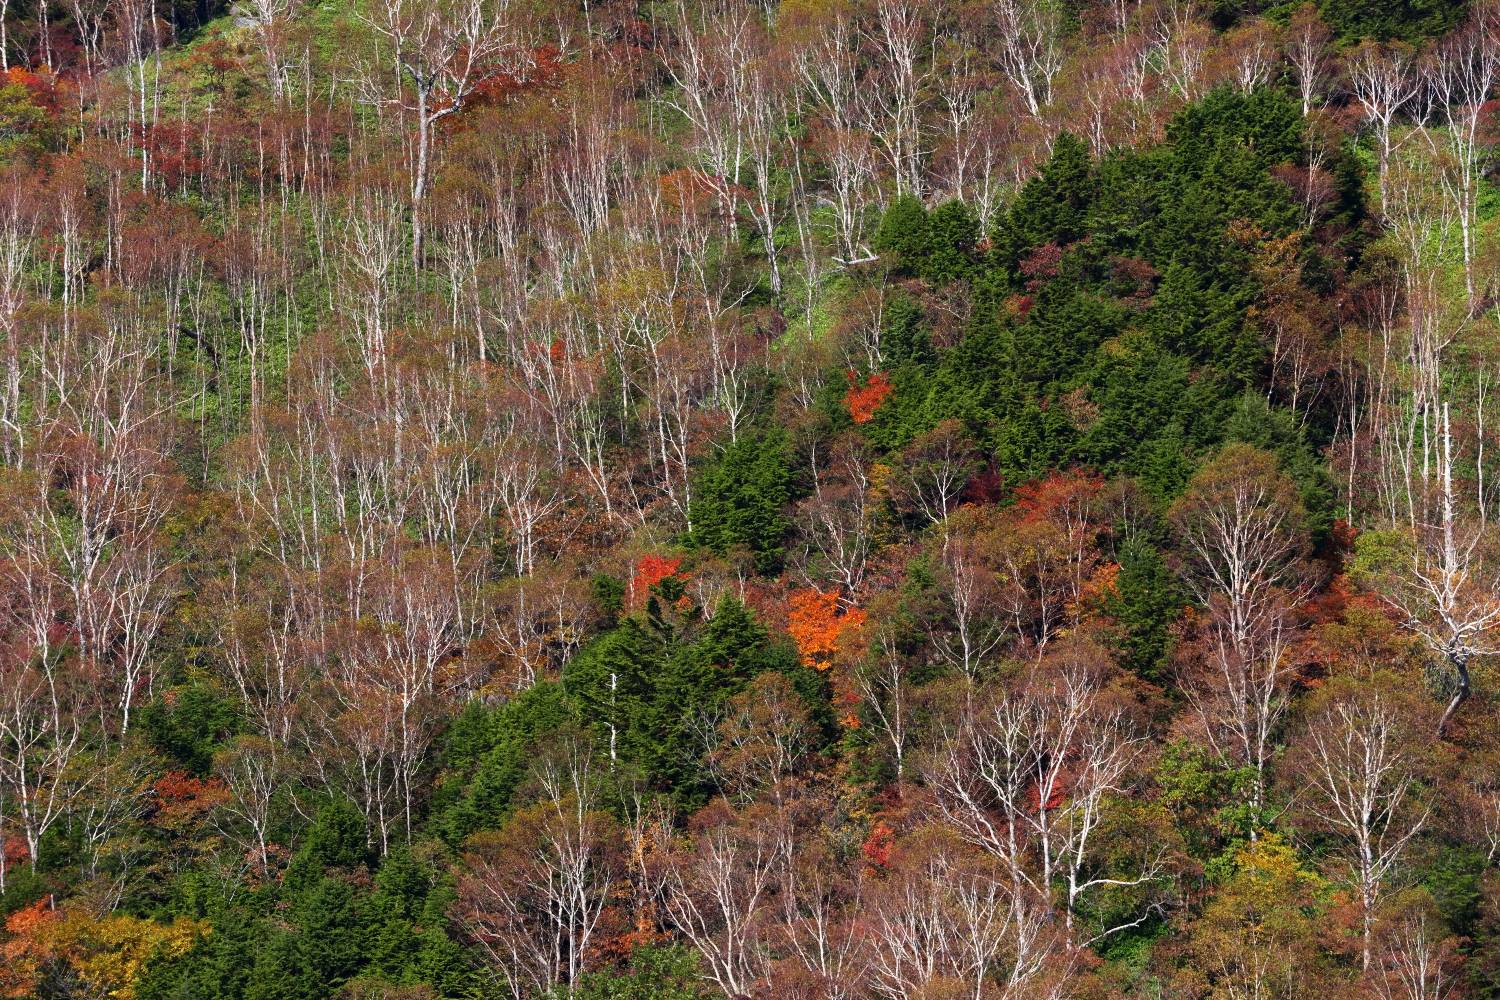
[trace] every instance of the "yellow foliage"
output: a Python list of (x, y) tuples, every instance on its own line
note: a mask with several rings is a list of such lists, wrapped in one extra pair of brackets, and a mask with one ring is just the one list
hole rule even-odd
[(808, 22), (815, 23), (836, 16), (850, 16), (853, 12), (852, 5), (846, 0), (782, 0), (778, 13), (778, 18), (796, 23)]
[(126, 915), (114, 915), (97, 922), (93, 933), (94, 941), (105, 950), (96, 952), (76, 963), (82, 976), (91, 983), (109, 990), (110, 995), (121, 1000), (134, 1000), (134, 985), (146, 963), (154, 959), (178, 957), (188, 951), (198, 936), (207, 932), (207, 922), (179, 918), (167, 925)]
[(82, 912), (49, 911), (39, 906), (23, 912), (34, 913), (32, 919), (7, 921), (7, 929), (13, 936), (5, 945), (5, 955), (12, 965), (0, 982), (8, 996), (26, 996), (46, 964), (66, 962), (95, 993), (122, 1000), (134, 1000), (136, 982), (147, 964), (157, 959), (180, 956), (190, 949), (197, 938), (208, 931), (208, 922), (179, 918), (169, 925), (119, 913), (101, 917)]
[(1319, 877), (1302, 866), (1294, 849), (1276, 834), (1268, 834), (1237, 852), (1234, 870), (1191, 927), (1186, 945), (1191, 959), (1177, 976), (1183, 993), (1218, 1000), (1230, 1000), (1249, 995), (1286, 1000), (1317, 996), (1320, 986), (1316, 903), (1323, 885)]

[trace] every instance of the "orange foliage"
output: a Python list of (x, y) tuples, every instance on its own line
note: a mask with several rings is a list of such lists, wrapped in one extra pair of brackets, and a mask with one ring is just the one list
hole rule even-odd
[(809, 588), (795, 591), (788, 598), (788, 632), (794, 641), (805, 665), (824, 671), (830, 669), (841, 638), (860, 627), (865, 619), (865, 612), (856, 608), (841, 609), (837, 592), (826, 592)]
[[(840, 713), (838, 720), (840, 726), (848, 730), (859, 729), (862, 723), (859, 713), (862, 696), (847, 676), (835, 676), (832, 683), (831, 700), (834, 709)], [(858, 613), (862, 618), (863, 612)]]
[[(57, 919), (58, 915), (50, 904), (50, 898), (42, 898), (30, 905), (21, 908), (6, 917), (5, 927), (8, 934), (18, 937), (29, 933), (38, 925), (47, 921)], [(8, 957), (14, 954), (15, 943), (9, 940), (4, 946), (0, 946), (0, 953)]]
[(879, 372), (870, 375), (862, 386), (854, 372), (849, 372), (850, 384), (844, 400), (847, 409), (853, 421), (857, 424), (863, 424), (872, 419), (875, 412), (894, 389), (886, 375)]
[(196, 779), (181, 771), (169, 771), (156, 782), (154, 789), (159, 808), (159, 818), (164, 822), (182, 821), (186, 822), (213, 809), (227, 798), (227, 792), (222, 782), (215, 778), (205, 779)]
[(23, 907), (8, 916), (4, 922), (8, 938), (0, 947), (0, 997), (24, 997), (33, 995), (40, 977), (42, 965), (52, 957), (51, 950), (45, 944), (46, 935), (38, 932), (60, 919), (60, 914), (51, 906), (51, 897), (45, 897), (28, 906)]
[(64, 104), (73, 100), (71, 88), (62, 87), (58, 78), (47, 69), (33, 70), (18, 66), (13, 66), (4, 72), (4, 85), (18, 85), (26, 89), (32, 103), (46, 111), (51, 116), (56, 117), (62, 113)]
[(1077, 602), (1077, 606), (1069, 609), (1070, 613), (1081, 614), (1089, 609), (1101, 607), (1111, 598), (1117, 595), (1117, 581), (1121, 567), (1118, 563), (1108, 562), (1097, 567), (1091, 575), (1084, 580)]
[(110, 997), (116, 1000), (135, 1000), (137, 983), (144, 967), (155, 959), (181, 956), (208, 927), (205, 922), (179, 918), (167, 925), (117, 912), (99, 917), (86, 911), (56, 909), (50, 896), (14, 913), (4, 922), (8, 937), (0, 949), (0, 996), (17, 997), (35, 996), (40, 981), (53, 965), (65, 965), (85, 990), (72, 995)]
[(683, 559), (656, 555), (648, 555), (637, 561), (630, 587), (631, 600), (643, 600), (653, 587), (664, 580), (678, 575)]
[(666, 172), (659, 177), (658, 182), (664, 201), (674, 210), (694, 215), (710, 211), (719, 203), (721, 196), (719, 188), (709, 177), (700, 170), (681, 168)]
[(1332, 529), (1330, 533), (1332, 542), (1342, 551), (1351, 552), (1359, 534), (1358, 529), (1342, 518), (1336, 518), (1333, 523)]

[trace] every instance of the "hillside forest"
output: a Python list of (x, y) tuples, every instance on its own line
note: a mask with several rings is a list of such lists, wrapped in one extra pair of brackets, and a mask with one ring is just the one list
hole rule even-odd
[(0, 0), (0, 997), (75, 1000), (1498, 1000), (1500, 973), (1500, 9), (1495, 0), (81, 0)]

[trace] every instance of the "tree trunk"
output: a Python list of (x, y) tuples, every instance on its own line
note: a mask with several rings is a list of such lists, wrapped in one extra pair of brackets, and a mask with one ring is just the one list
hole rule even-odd
[(1470, 677), (1468, 667), (1468, 653), (1451, 649), (1447, 657), (1454, 668), (1458, 682), (1457, 688), (1439, 720), (1436, 734), (1440, 740), (1446, 738), (1447, 727), (1451, 718), (1462, 704), (1468, 700), (1471, 692)]
[(424, 247), (424, 225), (423, 220), (425, 197), (427, 192), (433, 122), (429, 111), (431, 87), (424, 82), (418, 82), (418, 147), (412, 187), (412, 259), (414, 272), (421, 270)]

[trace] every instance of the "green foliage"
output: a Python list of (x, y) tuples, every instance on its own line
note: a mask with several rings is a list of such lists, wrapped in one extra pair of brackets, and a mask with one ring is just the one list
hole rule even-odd
[(630, 617), (583, 649), (568, 666), (561, 684), (572, 716), (618, 759), (636, 768), (651, 788), (668, 794), (683, 808), (701, 805), (713, 790), (702, 760), (705, 747), (701, 727), (715, 718), (720, 708), (760, 673), (775, 672), (787, 675), (813, 718), (828, 734), (832, 725), (825, 679), (802, 664), (789, 643), (773, 637), (738, 599), (726, 594), (708, 619), (691, 610), (679, 620), (666, 611), (677, 604), (682, 589), (679, 581), (674, 589), (648, 601), (646, 620)]
[(1240, 847), (1225, 866), (1220, 884), (1189, 929), (1183, 956), (1190, 962), (1184, 977), (1210, 986), (1207, 996), (1234, 996), (1246, 982), (1316, 980), (1324, 957), (1317, 945), (1317, 902), (1326, 884), (1303, 865), (1294, 848), (1278, 834), (1268, 834)]
[[(1154, 498), (1167, 503), (1184, 487), (1198, 457), (1227, 440), (1247, 440), (1274, 452), (1297, 484), (1319, 539), (1331, 527), (1333, 491), (1316, 443), (1296, 418), (1248, 401), (1265, 395), (1267, 343), (1246, 314), (1259, 295), (1243, 234), (1247, 232), (1289, 233), (1300, 223), (1289, 189), (1270, 171), (1304, 156), (1301, 108), (1279, 90), (1240, 93), (1224, 87), (1181, 112), (1167, 129), (1168, 142), (1147, 150), (1121, 149), (1095, 165), (1080, 139), (1064, 134), (1055, 142), (1051, 158), (1019, 194), (1003, 229), (1010, 250), (968, 277), (980, 308), (961, 341), (940, 353), (932, 350), (928, 319), (909, 295), (890, 295), (885, 312), (881, 349), (891, 358), (893, 394), (861, 430), (878, 448), (898, 449), (944, 420), (957, 419), (990, 456), (1006, 482), (1015, 484), (1074, 463), (1138, 478)], [(944, 208), (918, 219), (920, 205), (892, 203), (887, 245), (930, 262), (938, 255), (938, 233), (974, 231), (957, 211)], [(945, 267), (928, 280), (947, 280), (965, 272)]]
[(1469, 950), (1467, 974), (1477, 996), (1490, 1000), (1500, 996), (1500, 876), (1491, 868), (1481, 881), (1481, 899), (1473, 930), (1474, 940)]
[[(1145, 320), (1145, 328), (1164, 349), (1205, 370), (1220, 392), (1226, 395), (1252, 383), (1264, 360), (1264, 348), (1243, 315), (1253, 300), (1253, 287), (1242, 274), (1222, 275), (1176, 260), (1169, 262)], [(1225, 256), (1234, 256), (1233, 249), (1225, 247)], [(1210, 413), (1211, 418), (1221, 418), (1221, 413)]]
[(166, 692), (147, 705), (140, 713), (140, 725), (152, 747), (176, 766), (195, 776), (207, 775), (212, 767), (214, 754), (241, 730), (242, 721), (237, 704), (205, 685), (193, 684)]
[(1025, 251), (1049, 243), (1065, 245), (1081, 240), (1087, 233), (1086, 218), (1096, 193), (1096, 182), (1094, 166), (1086, 144), (1072, 132), (1062, 132), (1054, 141), (1051, 156), (1038, 173), (1024, 185), (1010, 214), (1008, 232), (1014, 258), (1018, 259)]
[(6, 873), (4, 892), (0, 892), (0, 922), (14, 912), (46, 896), (49, 890), (49, 879), (34, 866), (12, 866)]
[[(364, 818), (353, 804), (344, 799), (333, 799), (323, 805), (305, 836), (302, 844), (292, 862), (292, 870), (305, 878), (310, 878), (328, 869), (349, 869), (365, 864), (369, 858), (370, 850)], [(289, 883), (295, 881), (290, 872), (288, 878)]]
[(911, 195), (903, 195), (893, 201), (884, 214), (872, 240), (872, 247), (884, 257), (897, 274), (919, 277), (935, 286), (972, 277), (979, 234), (978, 220), (971, 208), (960, 201), (954, 200), (943, 203), (929, 213), (919, 198)]
[(1167, 682), (1168, 658), (1172, 645), (1172, 626), (1179, 612), (1188, 602), (1180, 586), (1155, 547), (1142, 539), (1133, 539), (1124, 545), (1119, 556), (1120, 570), (1116, 580), (1116, 591), (1106, 610), (1119, 624), (1123, 633), (1121, 641), (1122, 665), (1147, 680), (1158, 683)]
[[(93, 468), (146, 470), (144, 481), (172, 497), (159, 540), (154, 520), (121, 513), (94, 554), (108, 570), (170, 566), (166, 638), (152, 641), (164, 674), (191, 679), (141, 707), (126, 741), (109, 715), (120, 691), (85, 692), (82, 738), (62, 776), (49, 773), (49, 741), (68, 736), (43, 710), (1, 745), (0, 833), (17, 842), (18, 786), (68, 805), (42, 838), (35, 864), (11, 863), (0, 918), (52, 896), (61, 908), (192, 917), (211, 923), (185, 954), (151, 963), (132, 994), (141, 999), (461, 998), (493, 993), (457, 923), (473, 844), (535, 824), (524, 850), (545, 854), (566, 823), (535, 803), (537, 760), (582, 735), (612, 790), (630, 786), (681, 821), (675, 834), (627, 861), (619, 825), (599, 890), (592, 968), (565, 995), (580, 1000), (702, 1000), (712, 994), (696, 951), (657, 940), (647, 906), (632, 911), (644, 863), (656, 867), (696, 858), (694, 838), (717, 825), (756, 852), (766, 802), (709, 801), (778, 720), (815, 764), (777, 801), (797, 838), (798, 865), (845, 865), (827, 891), (898, 889), (929, 845), (947, 850), (924, 767), (896, 772), (882, 731), (899, 710), (914, 760), (958, 733), (975, 692), (936, 653), (933, 640), (951, 622), (954, 537), (973, 544), (975, 591), (1010, 631), (983, 667), (979, 696), (1006, 701), (1057, 666), (1095, 667), (1107, 683), (1100, 700), (1151, 735), (1145, 776), (1132, 769), (1091, 826), (1087, 878), (1121, 877), (1072, 900), (1066, 927), (1088, 941), (1094, 932), (1154, 913), (1075, 962), (1079, 994), (1217, 996), (1236, 957), (1270, 956), (1283, 980), (1340, 961), (1316, 924), (1330, 892), (1284, 839), (1283, 800), (1256, 813), (1245, 805), (1253, 771), (1224, 766), (1172, 685), (1183, 592), (1153, 521), (1237, 443), (1251, 446), (1290, 483), (1277, 496), (1326, 541), (1336, 511), (1330, 445), (1336, 392), (1315, 399), (1310, 413), (1268, 405), (1263, 239), (1290, 236), (1302, 298), (1350, 305), (1369, 224), (1361, 164), (1280, 82), (1246, 93), (1223, 86), (1183, 109), (1152, 145), (1117, 141), (1101, 159), (1066, 131), (1020, 129), (1005, 155), (1044, 161), (981, 233), (976, 205), (892, 195), (886, 170), (872, 171), (852, 205), (881, 261), (835, 268), (828, 148), (880, 157), (834, 125), (795, 109), (776, 126), (775, 239), (785, 251), (787, 288), (772, 295), (760, 236), (736, 206), (747, 167), (676, 152), (661, 115), (661, 5), (521, 3), (539, 42), (554, 28), (579, 41), (551, 83), (545, 46), (533, 51), (538, 81), (492, 77), (463, 105), (439, 93), (443, 155), (433, 160), (432, 201), (420, 207), (404, 174), (410, 116), (378, 114), (336, 85), (358, 64), (391, 66), (390, 42), (348, 2), (312, 3), (284, 24), (299, 68), (272, 99), (254, 26), (225, 21), (189, 44), (98, 79), (159, 75), (154, 122), (125, 128), (112, 101), (70, 90), (57, 103), (22, 69), (0, 77), (0, 156), (14, 189), (19, 307), (4, 344), (16, 361), (3, 436), (7, 462), (38, 466), (0, 481), (1, 645), (23, 669), (39, 626), (56, 638), (57, 665), (75, 670), (76, 565), (30, 552), (75, 545), (84, 485), (115, 490)], [(434, 679), (416, 704), (413, 828), (376, 839), (374, 804), (319, 792), (307, 770), (279, 771), (266, 867), (247, 863), (223, 786), (202, 779), (247, 726), (234, 689), (199, 680), (220, 669), (230, 614), (246, 659), (284, 655), (308, 668), (294, 707), (299, 725), (334, 703), (324, 700), (343, 642), (367, 642), (361, 681), (337, 694), (390, 696), (380, 657), (426, 645)], [(610, 489), (630, 496), (604, 518), (572, 457), (556, 467), (562, 501), (544, 521), (545, 585), (575, 572), (545, 627), (578, 651), (558, 676), (501, 699), (485, 672), (509, 588), (497, 460), (519, 445), (502, 427), (514, 408), (555, 419), (541, 451), (598, 448)], [(791, 518), (812, 444), (846, 436), (868, 450), (865, 585), (837, 595), (866, 618), (826, 673), (731, 593), (727, 572), (745, 576), (738, 591), (761, 606), (795, 587), (832, 587)], [(1500, 997), (1500, 878), (1463, 824), (1433, 822), (1402, 857), (1443, 932), (1463, 936), (1469, 974), (1481, 995)], [(648, 423), (676, 401), (660, 396), (660, 363), (692, 365), (690, 532), (678, 539), (703, 565), (655, 583), (646, 596), (599, 567), (618, 567), (675, 529), (652, 503)], [(1385, 608), (1309, 600), (1298, 612), (1298, 690), (1346, 667), (1328, 649), (1342, 638), (1394, 647)], [(774, 347), (748, 378), (748, 420), (728, 436), (693, 355), (706, 317)], [(1342, 40), (1423, 37), (1452, 24), (1458, 0), (1321, 0)], [(996, 484), (1097, 473), (1107, 483), (1088, 515), (1117, 531), (1063, 530)], [(1354, 586), (1386, 591), (1411, 584), (1409, 533), (1363, 532), (1347, 569)], [(962, 470), (970, 536), (928, 528), (909, 494), (917, 470)], [(821, 0), (785, 4), (747, 35), (770, 52), (866, 9)], [(43, 36), (34, 21), (45, 4), (13, 5), (12, 57), (34, 58), (75, 30), (66, 16)], [(1064, 101), (1095, 37), (1075, 35), (1080, 15), (1045, 0), (1065, 22)], [(178, 32), (228, 9), (222, 0), (167, 0), (157, 13)], [(390, 585), (381, 559), (420, 550), (443, 579)], [(892, 392), (850, 415), (848, 370), (879, 367)], [(125, 345), (115, 360), (74, 381), (75, 345)], [(58, 963), (39, 997), (96, 994)], [(1457, 726), (1452, 759), (1479, 760), (1483, 723)], [(1045, 602), (1059, 640), (1043, 650), (1023, 621)], [(941, 39), (919, 57), (935, 87), (956, 53)], [(1300, 192), (1311, 148), (1327, 200), (1315, 209)], [(1161, 851), (1172, 872), (1130, 885), (1140, 861)], [(1265, 11), (1214, 0), (1216, 26)], [(397, 736), (381, 749), (381, 794), (389, 795)], [(936, 4), (932, 23), (949, 28), (967, 7)], [(535, 903), (517, 919), (544, 928), (555, 914)], [(595, 59), (600, 41), (650, 58)], [(1481, 180), (1481, 230), (1500, 190)], [(975, 122), (987, 122), (998, 94), (979, 94)], [(330, 768), (348, 765), (340, 746), (317, 747)], [(878, 302), (880, 360), (866, 354)], [(412, 245), (417, 219), (430, 221), (425, 252)]]
[(461, 945), (448, 932), (446, 910), (456, 896), (443, 871), (436, 864), (442, 857), (420, 856), (416, 848), (398, 848), (386, 858), (375, 878), (375, 890), (368, 903), (368, 922), (371, 928), (367, 947), (369, 959), (367, 968), (388, 981), (399, 984), (430, 984), (442, 997), (456, 994), (471, 978)]
[(597, 573), (590, 579), (590, 593), (601, 612), (612, 623), (623, 610), (626, 593), (626, 585), (624, 581), (616, 577), (603, 573)]
[(231, 908), (215, 915), (211, 933), (199, 939), (195, 947), (179, 959), (151, 964), (136, 988), (137, 1000), (198, 1000), (205, 997), (239, 1000), (249, 996), (252, 979), (263, 996), (267, 991), (264, 955), (274, 947), (284, 947), (286, 942), (278, 935), (273, 938), (266, 923), (245, 909)]
[(28, 87), (21, 82), (6, 82), (0, 89), (0, 163), (33, 158), (58, 147), (65, 131), (58, 119), (37, 103)]
[(930, 334), (922, 310), (909, 295), (899, 291), (889, 296), (882, 311), (881, 350), (889, 366), (898, 368), (910, 364), (929, 365), (934, 358)]
[(615, 628), (596, 639), (576, 655), (564, 673), (562, 684), (571, 711), (579, 723), (592, 730), (612, 755), (638, 759), (649, 755), (645, 721), (652, 699), (655, 672), (668, 653), (659, 635), (635, 617), (627, 617)]
[(1473, 935), (1481, 916), (1482, 884), (1490, 865), (1483, 853), (1473, 847), (1443, 845), (1436, 854), (1421, 870), (1420, 883), (1428, 892), (1447, 925), (1457, 934), (1467, 937)]
[(930, 238), (928, 255), (919, 275), (933, 285), (941, 285), (970, 278), (974, 272), (976, 247), (980, 238), (978, 218), (969, 206), (960, 201), (950, 200), (936, 207), (928, 217)]
[(784, 554), (784, 537), (791, 526), (784, 511), (791, 498), (791, 469), (786, 437), (780, 430), (743, 433), (699, 474), (691, 506), (692, 542), (723, 556), (742, 550), (753, 554), (756, 571), (769, 574), (779, 571)]
[(873, 248), (879, 253), (888, 257), (898, 273), (919, 274), (926, 269), (933, 247), (933, 234), (927, 211), (919, 198), (909, 194), (896, 198), (884, 213), (872, 241)]
[(786, 643), (775, 641), (747, 608), (735, 598), (726, 594), (696, 640), (679, 648), (666, 663), (656, 685), (647, 722), (651, 734), (642, 760), (650, 774), (683, 805), (698, 805), (707, 799), (712, 787), (700, 759), (704, 747), (698, 727), (704, 719), (714, 719), (726, 701), (742, 691), (751, 678), (768, 671), (792, 673), (802, 669), (794, 652)]
[[(296, 935), (290, 953), (296, 957), (295, 964), (283, 973), (317, 983), (317, 989), (310, 995), (325, 995), (328, 987), (337, 986), (357, 974), (363, 965), (368, 937), (361, 898), (347, 880), (336, 877), (324, 877), (297, 895), (290, 912), (296, 927)], [(254, 997), (258, 991), (251, 989), (250, 996)]]
[(1466, 0), (1374, 0), (1368, 3), (1361, 3), (1354, 0), (1320, 0), (1318, 6), (1321, 14), (1340, 40), (1351, 43), (1365, 38), (1394, 39), (1416, 42), (1445, 33), (1461, 21), (1468, 7)]
[(434, 792), (433, 812), (439, 816), (440, 830), (449, 843), (456, 844), (478, 829), (499, 826), (509, 813), (515, 791), (525, 777), (537, 745), (545, 737), (566, 727), (573, 715), (561, 684), (543, 681), (533, 685), (496, 709), (472, 703), (448, 732), (439, 760), (440, 774)]
[(1255, 774), (1248, 768), (1226, 769), (1215, 762), (1205, 748), (1184, 740), (1169, 742), (1164, 748), (1154, 774), (1159, 791), (1158, 802), (1173, 815), (1174, 825), (1191, 855), (1207, 863), (1210, 870), (1222, 874), (1259, 820), (1245, 804)]
[(1412, 555), (1410, 537), (1401, 532), (1390, 530), (1370, 530), (1361, 532), (1355, 540), (1353, 557), (1349, 565), (1350, 576), (1358, 585), (1378, 591), (1390, 580), (1395, 579), (1411, 564)]
[(697, 953), (681, 947), (642, 946), (632, 951), (627, 969), (619, 971), (604, 971), (587, 974), (570, 995), (571, 1000), (702, 1000), (710, 995), (701, 973)]
[(1307, 516), (1307, 525), (1314, 544), (1323, 542), (1331, 532), (1336, 500), (1336, 488), (1327, 464), (1308, 442), (1305, 430), (1289, 411), (1269, 408), (1261, 396), (1246, 394), (1225, 425), (1225, 440), (1248, 443), (1276, 455), (1279, 467), (1295, 484)]
[(1193, 465), (1188, 438), (1180, 422), (1172, 420), (1161, 426), (1159, 430), (1147, 437), (1134, 459), (1133, 464), (1141, 482), (1151, 496), (1159, 502), (1168, 501), (1180, 493), (1192, 476)]
[(280, 892), (270, 886), (242, 899), (219, 899), (207, 911), (214, 929), (181, 958), (153, 964), (137, 990), (140, 1000), (182, 1000), (210, 996), (233, 1000), (323, 1000), (354, 979), (374, 979), (401, 985), (426, 984), (442, 997), (462, 996), (473, 978), (460, 944), (449, 934), (446, 911), (454, 899), (442, 854), (423, 844), (393, 850), (376, 873), (372, 892), (364, 878), (348, 869), (357, 846), (362, 849), (363, 833), (357, 845), (348, 809), (332, 803), (320, 813)]

